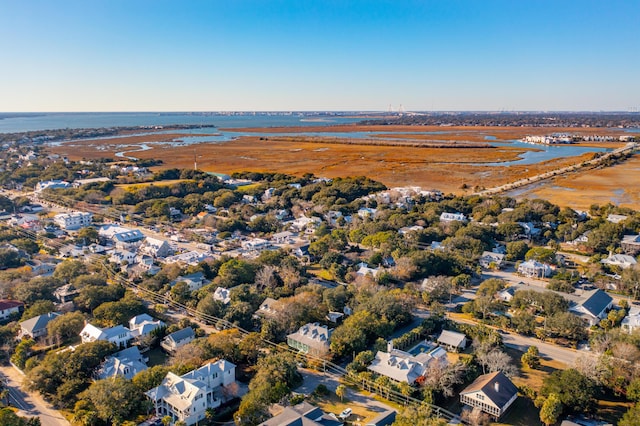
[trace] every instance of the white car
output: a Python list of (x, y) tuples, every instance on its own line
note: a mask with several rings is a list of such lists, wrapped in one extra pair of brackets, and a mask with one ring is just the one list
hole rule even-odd
[(351, 408), (347, 408), (341, 412), (338, 417), (342, 420), (346, 420), (352, 413), (352, 409)]

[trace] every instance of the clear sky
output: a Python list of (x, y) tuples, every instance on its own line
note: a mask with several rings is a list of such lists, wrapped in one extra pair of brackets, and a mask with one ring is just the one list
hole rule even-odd
[(390, 1), (309, 0), (0, 0), (0, 111), (194, 111), (247, 110), (387, 110), (389, 105), (410, 110), (626, 110), (640, 106), (640, 0), (442, 0)]

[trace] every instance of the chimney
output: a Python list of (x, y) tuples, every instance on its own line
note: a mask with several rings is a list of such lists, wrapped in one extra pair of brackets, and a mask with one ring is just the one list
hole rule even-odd
[(390, 353), (393, 349), (393, 345), (392, 340), (389, 340), (387, 343), (387, 352)]
[(495, 382), (494, 383), (494, 389), (496, 393), (499, 393), (500, 385), (499, 387), (499, 382), (497, 381)]

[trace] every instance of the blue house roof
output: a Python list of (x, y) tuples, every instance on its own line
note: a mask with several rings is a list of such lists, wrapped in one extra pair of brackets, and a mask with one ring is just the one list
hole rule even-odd
[(613, 299), (605, 292), (599, 289), (597, 289), (592, 291), (592, 293), (583, 303), (582, 301), (582, 306), (590, 313), (595, 316), (599, 316), (602, 312), (604, 310), (612, 303)]

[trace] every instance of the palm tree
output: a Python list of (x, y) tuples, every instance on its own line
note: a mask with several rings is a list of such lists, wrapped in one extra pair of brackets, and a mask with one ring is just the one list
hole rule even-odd
[(347, 387), (341, 384), (339, 385), (338, 385), (335, 391), (336, 395), (343, 401), (343, 400), (347, 393)]

